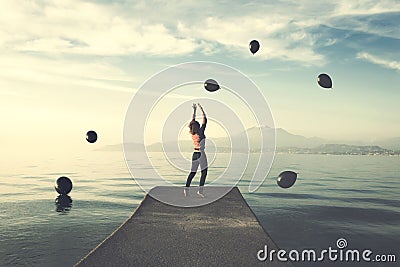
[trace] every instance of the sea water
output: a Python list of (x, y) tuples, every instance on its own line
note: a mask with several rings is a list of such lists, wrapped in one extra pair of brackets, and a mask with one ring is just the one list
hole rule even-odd
[[(122, 152), (91, 151), (87, 153), (63, 159), (49, 157), (41, 159), (23, 158), (17, 161), (4, 159), (4, 167), (0, 171), (0, 266), (71, 266), (85, 256), (129, 217), (140, 202), (145, 194), (132, 178), (126, 166)], [(303, 155), (289, 154), (277, 154), (271, 170), (263, 185), (256, 192), (248, 193), (248, 184), (256, 161), (250, 161), (249, 166), (238, 185), (244, 197), (257, 216), (263, 226), (279, 247), (288, 251), (293, 250), (311, 249), (320, 250), (336, 246), (336, 241), (340, 238), (346, 239), (349, 248), (360, 249), (369, 249), (378, 254), (395, 254), (400, 262), (400, 157), (378, 156)], [(54, 201), (57, 196), (54, 186), (55, 180), (61, 176), (68, 176), (73, 182), (73, 189), (69, 195), (73, 201), (70, 211), (57, 212)], [(164, 153), (149, 153), (153, 165), (163, 177), (177, 184), (184, 184), (187, 174), (164, 163)], [(230, 154), (219, 154), (210, 166), (207, 180), (208, 184), (221, 174), (229, 163)], [(291, 170), (299, 173), (297, 182), (292, 188), (282, 189), (276, 183), (276, 178), (283, 170)], [(198, 174), (193, 181), (193, 185), (197, 185), (199, 178)], [(310, 263), (298, 263), (297, 266), (310, 266)], [(392, 266), (389, 264), (374, 264), (374, 266)]]

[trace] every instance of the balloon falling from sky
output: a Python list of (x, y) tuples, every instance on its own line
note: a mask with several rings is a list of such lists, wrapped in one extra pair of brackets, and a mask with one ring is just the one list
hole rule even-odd
[(252, 40), (249, 45), (249, 48), (251, 52), (253, 55), (259, 50), (260, 46), (259, 42), (256, 40)]
[(280, 173), (277, 179), (277, 184), (282, 188), (289, 188), (293, 186), (297, 179), (297, 173), (296, 173), (292, 171), (285, 171)]
[(90, 143), (95, 143), (97, 140), (97, 134), (96, 132), (91, 130), (92, 131), (88, 131), (86, 135), (86, 140)]
[(218, 83), (216, 83), (218, 82), (212, 79), (209, 79), (205, 81), (204, 86), (206, 90), (210, 92), (214, 92), (220, 89), (220, 87)]
[(328, 74), (322, 73), (323, 74), (319, 74), (317, 81), (319, 85), (320, 86), (327, 89), (331, 89), (332, 87), (332, 81), (329, 75)]
[(67, 177), (63, 176), (59, 178), (58, 178), (55, 183), (55, 189), (58, 193), (62, 195), (66, 195), (70, 192), (71, 192), (73, 186), (72, 185), (72, 181)]

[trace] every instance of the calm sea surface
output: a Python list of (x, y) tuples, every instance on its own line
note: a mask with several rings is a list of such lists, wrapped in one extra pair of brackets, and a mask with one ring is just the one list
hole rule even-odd
[[(20, 161), (6, 160), (0, 172), (0, 266), (71, 266), (84, 256), (128, 218), (142, 199), (144, 195), (129, 174), (121, 152), (108, 152), (94, 151), (66, 159), (48, 158), (44, 160), (21, 159)], [(399, 264), (400, 260), (400, 157), (376, 156), (291, 155), (278, 154), (268, 177), (261, 188), (254, 193), (247, 193), (248, 171), (238, 185), (243, 195), (273, 239), (282, 249), (289, 251), (293, 249), (326, 249), (330, 246), (336, 249), (336, 239), (345, 237), (349, 248), (362, 250), (368, 248), (376, 254), (395, 254)], [(73, 181), (74, 187), (70, 195), (73, 201), (71, 211), (63, 212), (56, 212), (54, 182), (59, 176), (67, 176)], [(153, 153), (151, 157), (154, 165), (162, 175), (175, 182), (185, 183), (186, 173), (180, 172), (163, 163), (163, 153)], [(275, 178), (283, 170), (292, 170), (300, 173), (296, 184), (289, 189), (278, 188)], [(229, 154), (220, 154), (210, 167), (208, 181), (222, 173), (228, 161)], [(371, 266), (396, 266), (392, 264), (372, 264)], [(197, 185), (199, 174), (192, 182)], [(298, 266), (308, 266), (312, 264), (306, 263)], [(337, 263), (338, 267), (346, 265)]]

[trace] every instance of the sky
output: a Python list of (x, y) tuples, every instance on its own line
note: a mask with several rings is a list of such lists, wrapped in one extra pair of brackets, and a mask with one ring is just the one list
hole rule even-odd
[[(400, 1), (393, 0), (373, 1), (218, 1), (120, 1), (83, 1), (79, 0), (57, 1), (44, 0), (32, 1), (0, 0), (0, 144), (3, 154), (39, 151), (61, 151), (68, 153), (87, 145), (84, 134), (89, 130), (96, 130), (99, 135), (98, 146), (121, 143), (126, 112), (133, 97), (143, 83), (153, 75), (168, 67), (190, 61), (213, 61), (237, 69), (255, 83), (266, 99), (273, 115), (275, 127), (308, 137), (316, 136), (328, 139), (370, 141), (400, 136), (400, 86)], [(168, 104), (157, 111), (167, 117), (175, 105), (199, 96), (194, 93), (178, 90), (162, 99)], [(253, 122), (247, 120), (248, 112), (238, 99), (220, 97), (220, 101), (227, 100), (234, 113), (236, 106), (238, 117), (243, 116), (244, 125), (251, 127)], [(320, 89), (316, 81), (319, 73), (328, 73), (333, 81), (333, 90)], [(255, 38), (262, 44), (260, 50), (253, 56), (247, 46)], [(226, 134), (221, 126), (207, 129), (209, 135), (222, 136)], [(163, 123), (158, 115), (138, 114), (138, 116), (149, 115), (149, 125)], [(149, 142), (157, 141), (157, 133), (146, 132)], [(192, 111), (188, 105), (188, 120)]]

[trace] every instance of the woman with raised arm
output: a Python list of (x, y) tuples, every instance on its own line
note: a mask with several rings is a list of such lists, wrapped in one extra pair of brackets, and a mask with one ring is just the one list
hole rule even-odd
[(196, 173), (200, 164), (201, 172), (200, 185), (199, 189), (197, 193), (199, 196), (204, 197), (203, 190), (207, 174), (208, 168), (207, 158), (204, 150), (205, 148), (205, 140), (206, 138), (204, 132), (206, 127), (207, 121), (206, 115), (202, 107), (199, 102), (197, 105), (200, 109), (202, 113), (203, 117), (202, 125), (200, 127), (200, 123), (196, 121), (196, 108), (197, 110), (196, 104), (193, 104), (193, 113), (192, 120), (189, 124), (189, 132), (191, 133), (194, 146), (194, 151), (192, 157), (191, 173), (189, 173), (184, 191), (185, 196), (189, 195), (188, 194), (188, 190), (190, 186), (192, 180)]

